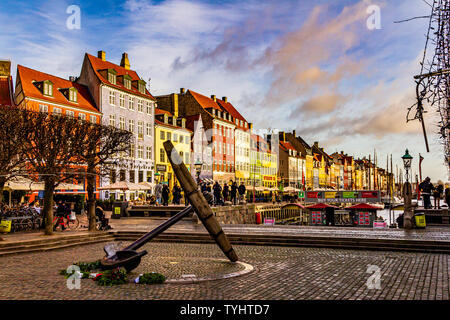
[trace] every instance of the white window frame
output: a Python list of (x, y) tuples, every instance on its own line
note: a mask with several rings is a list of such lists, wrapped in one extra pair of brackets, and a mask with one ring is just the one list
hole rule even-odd
[(110, 90), (109, 93), (109, 104), (113, 106), (115, 106), (116, 102), (115, 92), (112, 90)]

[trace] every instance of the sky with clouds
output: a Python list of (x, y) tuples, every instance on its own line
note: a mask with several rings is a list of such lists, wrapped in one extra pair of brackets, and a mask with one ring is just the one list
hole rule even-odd
[[(311, 144), (317, 140), (329, 154), (341, 150), (357, 157), (368, 157), (376, 149), (380, 167), (386, 167), (386, 156), (392, 154), (395, 165), (402, 167), (400, 158), (407, 147), (415, 159), (412, 170), (417, 173), (419, 152), (424, 158), (423, 173), (435, 180), (448, 180), (442, 148), (437, 135), (437, 119), (432, 110), (425, 115), (431, 152), (427, 154), (419, 122), (406, 122), (406, 109), (415, 102), (414, 75), (420, 73), (419, 62), (422, 58), (428, 19), (417, 19), (402, 23), (396, 21), (429, 14), (430, 8), (424, 0), (331, 0), (223, 1), (179, 0), (153, 1), (134, 0), (122, 1), (17, 1), (1, 0), (0, 5), (0, 57), (12, 60), (14, 78), (16, 65), (20, 64), (62, 77), (79, 74), (85, 51), (94, 55), (99, 50), (104, 50), (108, 60), (119, 63), (123, 52), (128, 52), (131, 65), (145, 81), (150, 80), (151, 91), (155, 96), (177, 91), (182, 87), (208, 95), (226, 96), (248, 121), (254, 123), (255, 128), (269, 128), (296, 132)], [(68, 29), (65, 23), (71, 14), (66, 12), (70, 5), (79, 5), (81, 14), (80, 29)], [(367, 11), (373, 4), (380, 8), (380, 29), (369, 29), (366, 24), (373, 11)]]

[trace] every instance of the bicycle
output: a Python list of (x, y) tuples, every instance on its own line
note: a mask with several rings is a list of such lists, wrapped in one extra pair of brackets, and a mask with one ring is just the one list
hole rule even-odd
[(78, 217), (75, 216), (75, 219), (71, 219), (71, 214), (66, 214), (68, 215), (60, 216), (55, 216), (52, 223), (54, 227), (53, 228), (54, 232), (55, 231), (59, 228), (64, 230), (66, 228), (72, 230), (74, 230), (78, 228), (80, 223)]

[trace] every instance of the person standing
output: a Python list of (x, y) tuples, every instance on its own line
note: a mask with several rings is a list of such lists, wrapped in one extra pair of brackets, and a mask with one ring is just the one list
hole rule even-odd
[(175, 184), (172, 191), (173, 197), (173, 204), (179, 205), (180, 203), (181, 193), (181, 189), (175, 182)]
[(223, 194), (224, 201), (228, 201), (229, 193), (229, 187), (227, 183), (226, 182), (223, 188), (222, 194)]
[(433, 193), (434, 201), (434, 209), (441, 209), (440, 204), (440, 200), (443, 198), (444, 188), (443, 182), (440, 180), (438, 181), (438, 185), (435, 189)]
[(237, 195), (238, 190), (237, 183), (235, 182), (233, 182), (231, 188), (231, 201), (233, 205), (236, 205)]
[(450, 208), (450, 185), (448, 185), (445, 190), (445, 201), (447, 205), (448, 208)]
[(245, 198), (246, 189), (242, 181), (241, 184), (238, 189), (239, 195), (239, 201), (243, 201)]
[(155, 187), (155, 194), (157, 205), (161, 205), (162, 191), (163, 187), (161, 183), (159, 181), (158, 183)]
[(423, 199), (424, 205), (424, 209), (431, 209), (432, 207), (430, 199), (431, 195), (432, 192), (435, 188), (431, 182), (429, 177), (426, 177), (424, 181), (419, 184), (419, 190), (421, 191)]
[(222, 188), (217, 181), (216, 181), (213, 187), (214, 192), (215, 205), (219, 205), (221, 202), (221, 194)]
[(162, 194), (163, 206), (168, 206), (169, 195), (170, 191), (168, 185), (165, 184), (162, 189)]

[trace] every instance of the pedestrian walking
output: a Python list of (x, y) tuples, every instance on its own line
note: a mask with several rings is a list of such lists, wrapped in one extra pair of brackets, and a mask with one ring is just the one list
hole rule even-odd
[(214, 193), (214, 201), (215, 205), (219, 205), (221, 202), (221, 194), (222, 188), (217, 181), (216, 181), (213, 187)]
[(170, 190), (168, 186), (169, 185), (164, 185), (162, 189), (162, 198), (163, 206), (168, 206), (168, 202), (169, 198)]
[(428, 177), (426, 177), (424, 181), (419, 184), (419, 190), (421, 191), (424, 204), (424, 209), (431, 209), (432, 207), (430, 198), (432, 192), (435, 188), (431, 182), (429, 181), (432, 180)]
[(239, 195), (239, 202), (244, 201), (245, 198), (246, 188), (243, 183), (242, 181), (241, 184), (238, 189)]
[(440, 180), (439, 179), (438, 184), (433, 193), (434, 201), (434, 209), (441, 209), (440, 204), (440, 200), (443, 199), (444, 195), (444, 185), (442, 181)]
[(230, 191), (231, 197), (231, 201), (233, 205), (236, 205), (238, 189), (237, 183), (235, 182), (233, 182), (231, 188), (231, 193)]

